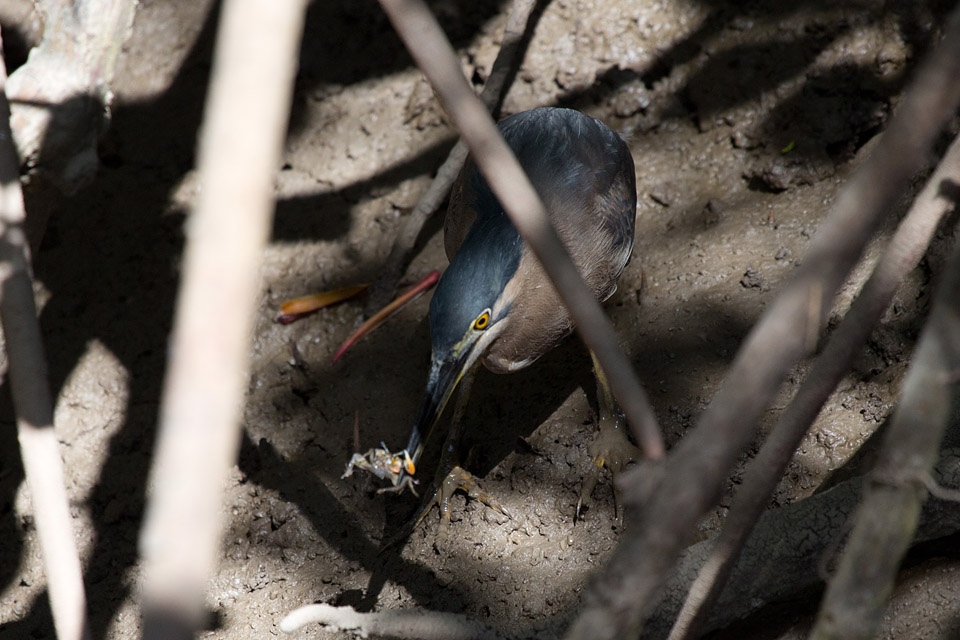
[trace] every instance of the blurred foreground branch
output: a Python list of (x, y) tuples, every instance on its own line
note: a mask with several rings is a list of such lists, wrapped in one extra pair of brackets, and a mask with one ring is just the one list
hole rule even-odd
[(277, 3), (270, 0), (228, 0), (223, 4), (210, 88), (199, 147), (199, 175), (203, 186), (196, 209), (188, 223), (188, 238), (160, 418), (160, 430), (141, 545), (144, 567), (143, 599), (145, 638), (191, 638), (201, 619), (203, 592), (219, 558), (222, 512), (222, 488), (239, 447), (239, 422), (247, 376), (250, 341), (262, 252), (268, 237), (273, 206), (273, 180), (279, 165), (289, 112), (305, 8), (305, 0)]
[(725, 479), (742, 450), (753, 440), (759, 415), (770, 402), (789, 368), (813, 348), (836, 291), (859, 257), (869, 238), (912, 176), (927, 163), (931, 144), (960, 101), (960, 84), (955, 81), (960, 73), (960, 10), (953, 11), (945, 31), (945, 38), (926, 59), (874, 152), (842, 190), (796, 274), (747, 337), (729, 371), (722, 388), (694, 428), (672, 453), (664, 474), (652, 491), (649, 470), (641, 467), (622, 474), (625, 498), (636, 517), (627, 529), (613, 557), (585, 599), (585, 608), (566, 637), (573, 639), (633, 637), (657, 604), (658, 596), (681, 550), (692, 540), (698, 521), (717, 502)]
[(63, 467), (57, 436), (54, 430), (52, 400), (46, 376), (46, 364), (41, 333), (37, 319), (30, 269), (29, 249), (24, 228), (25, 212), (19, 177), (19, 164), (9, 128), (10, 114), (5, 94), (6, 68), (0, 54), (0, 313), (9, 365), (10, 383), (17, 420), (18, 437), (43, 557), (49, 597), (57, 636), (61, 640), (78, 640), (89, 635), (86, 625), (86, 603), (81, 566), (74, 539), (74, 530), (64, 483)]

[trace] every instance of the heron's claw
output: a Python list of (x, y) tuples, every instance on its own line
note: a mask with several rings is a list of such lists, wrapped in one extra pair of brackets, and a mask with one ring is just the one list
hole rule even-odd
[(512, 514), (491, 494), (482, 489), (473, 475), (456, 464), (440, 479), (441, 471), (426, 492), (415, 513), (405, 522), (401, 528), (382, 545), (380, 553), (396, 546), (409, 537), (420, 525), (435, 505), (439, 508), (441, 520), (449, 523), (451, 511), (450, 499), (457, 490), (463, 490), (470, 498), (478, 500), (485, 505), (512, 519)]
[[(588, 448), (592, 462), (591, 469), (584, 479), (575, 514), (576, 519), (582, 519), (583, 510), (589, 503), (593, 491), (599, 479), (600, 469), (606, 467), (614, 478), (629, 464), (640, 459), (642, 451), (630, 442), (625, 432), (625, 420), (620, 416), (607, 415), (600, 418), (600, 433)], [(622, 510), (616, 485), (614, 484), (615, 518), (622, 518)]]
[(473, 475), (458, 465), (453, 467), (442, 480), (430, 500), (425, 500), (415, 520), (416, 527), (434, 505), (438, 506), (441, 519), (449, 522), (451, 513), (450, 499), (457, 490), (463, 490), (470, 498), (478, 500), (488, 507), (498, 511), (509, 518), (512, 518), (512, 514), (491, 494), (482, 489)]

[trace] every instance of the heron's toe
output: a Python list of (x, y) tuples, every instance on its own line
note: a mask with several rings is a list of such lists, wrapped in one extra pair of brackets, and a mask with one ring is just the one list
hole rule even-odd
[(439, 484), (439, 488), (433, 499), (433, 503), (438, 505), (441, 518), (449, 521), (451, 508), (450, 499), (457, 490), (462, 490), (472, 499), (478, 500), (486, 506), (512, 518), (511, 514), (493, 495), (482, 489), (475, 476), (459, 466), (454, 466)]
[[(601, 468), (607, 468), (614, 478), (629, 464), (641, 459), (641, 450), (630, 442), (626, 434), (624, 420), (601, 419), (600, 431), (596, 439), (589, 445), (588, 449), (592, 462), (590, 470), (584, 479), (576, 509), (576, 518), (581, 519), (585, 507), (589, 504), (592, 493), (598, 482)], [(614, 483), (615, 517), (622, 518), (622, 512), (618, 492)]]

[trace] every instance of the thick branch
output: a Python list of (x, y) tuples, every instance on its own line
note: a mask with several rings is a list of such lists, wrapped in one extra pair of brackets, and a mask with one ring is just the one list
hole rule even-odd
[[(840, 548), (849, 516), (853, 513), (862, 494), (865, 478), (858, 477), (840, 483), (831, 489), (804, 500), (765, 512), (759, 520), (715, 608), (705, 622), (701, 632), (707, 633), (742, 619), (767, 604), (789, 600), (822, 583), (823, 563), (832, 559)], [(644, 640), (666, 637), (676, 613), (696, 574), (712, 561), (710, 557), (716, 540), (710, 539), (693, 545), (682, 553), (675, 575), (666, 583), (664, 601), (644, 630)], [(960, 531), (960, 502), (932, 499), (923, 507), (916, 542), (948, 536)], [(947, 488), (960, 486), (960, 448), (943, 451), (933, 478)]]
[(27, 63), (11, 75), (8, 87), (8, 96), (12, 104), (12, 127), (22, 164), (30, 168), (39, 168), (63, 193), (72, 194), (92, 179), (98, 168), (96, 145), (109, 117), (116, 61), (131, 31), (136, 5), (134, 0), (49, 0), (38, 4), (44, 12), (45, 24), (43, 42), (31, 51)]
[(750, 333), (731, 367), (724, 385), (693, 431), (673, 451), (668, 469), (645, 505), (637, 504), (648, 494), (649, 476), (642, 467), (623, 474), (626, 499), (639, 509), (636, 525), (626, 531), (612, 560), (587, 596), (585, 610), (573, 626), (567, 638), (624, 638), (636, 634), (656, 604), (658, 593), (681, 550), (689, 543), (700, 518), (717, 502), (724, 480), (742, 450), (753, 440), (760, 412), (770, 403), (788, 369), (813, 348), (834, 295), (880, 221), (916, 171), (925, 164), (932, 142), (960, 100), (960, 84), (954, 80), (960, 75), (960, 11), (953, 12), (944, 39), (920, 69), (899, 110), (875, 150), (841, 193), (813, 242), (811, 250), (789, 284)]
[[(188, 240), (160, 418), (160, 430), (155, 463), (151, 473), (152, 491), (140, 544), (144, 562), (145, 638), (190, 638), (201, 619), (203, 592), (219, 556), (223, 485), (235, 460), (240, 436), (239, 421), (247, 379), (248, 360), (262, 252), (267, 242), (273, 205), (273, 180), (279, 165), (288, 117), (305, 7), (305, 1), (229, 0), (223, 4), (210, 89), (199, 148), (199, 173), (203, 188), (188, 227)], [(259, 46), (250, 46), (254, 33)]]
[(913, 537), (927, 491), (919, 480), (928, 474), (935, 460), (939, 444), (949, 422), (952, 401), (956, 394), (960, 367), (960, 247), (957, 247), (944, 272), (930, 317), (923, 330), (904, 384), (901, 401), (895, 413), (864, 499), (855, 517), (855, 524), (836, 574), (830, 583), (811, 637), (820, 640), (835, 638), (866, 639), (874, 636), (892, 589), (898, 567)]

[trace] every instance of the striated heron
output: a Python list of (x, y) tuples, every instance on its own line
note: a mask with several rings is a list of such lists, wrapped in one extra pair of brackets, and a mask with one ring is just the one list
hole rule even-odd
[[(404, 455), (408, 455), (406, 472), (414, 469), (440, 416), (458, 385), (461, 391), (443, 450), (434, 488), (427, 493), (416, 522), (436, 503), (445, 517), (449, 515), (449, 497), (459, 488), (506, 513), (491, 496), (479, 490), (471, 475), (459, 466), (457, 455), (462, 432), (462, 414), (478, 364), (495, 373), (509, 373), (528, 366), (553, 347), (572, 330), (572, 320), (537, 259), (528, 248), (478, 170), (468, 161), (453, 191), (444, 229), (445, 250), (451, 263), (439, 281), (430, 306), (431, 362), (426, 389)], [(615, 292), (618, 278), (629, 261), (634, 241), (636, 194), (634, 160), (621, 137), (599, 121), (577, 111), (560, 108), (538, 108), (508, 117), (498, 127), (543, 201), (551, 221), (583, 277), (600, 302)], [(626, 437), (624, 420), (595, 357), (593, 366), (597, 377), (600, 435), (588, 448), (594, 465), (581, 491), (577, 507), (578, 516), (595, 486), (600, 468), (607, 466), (614, 474), (640, 454)]]

